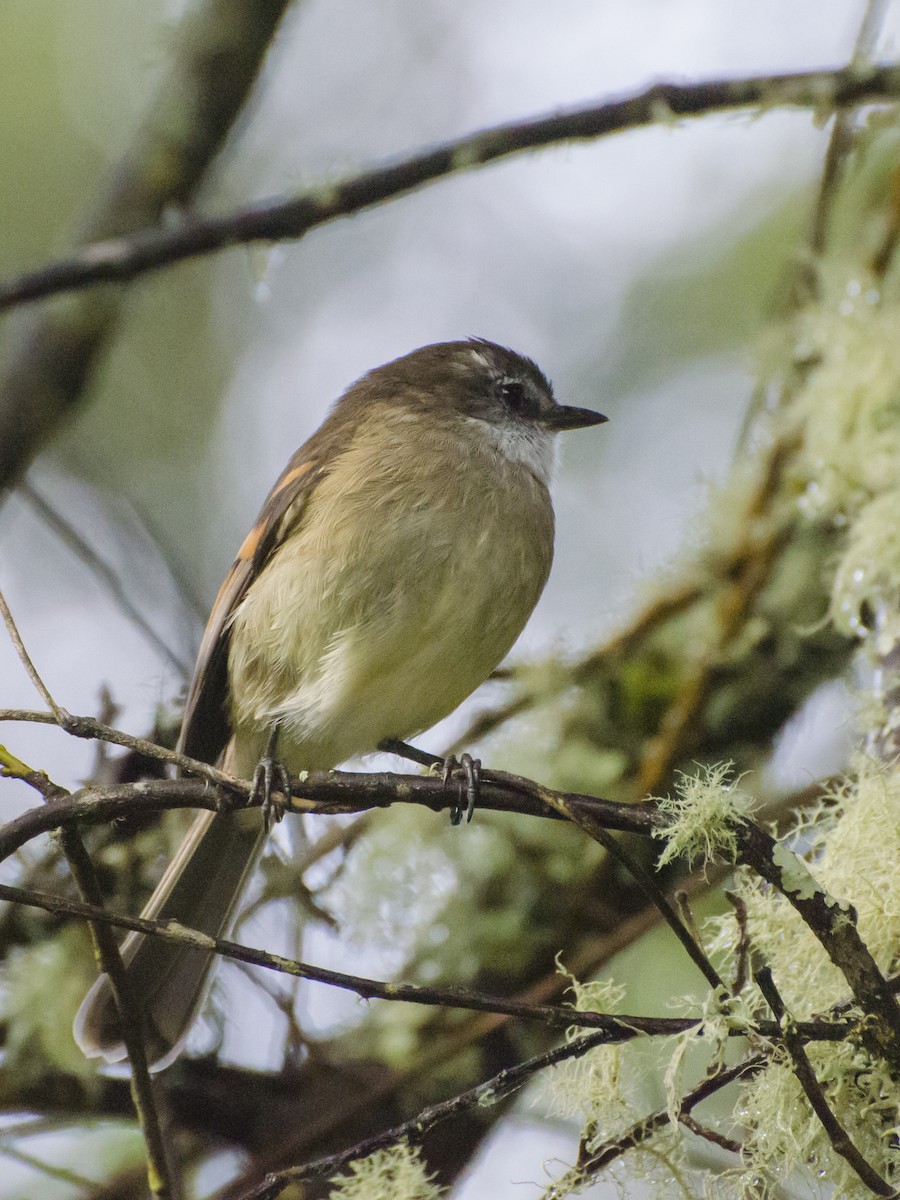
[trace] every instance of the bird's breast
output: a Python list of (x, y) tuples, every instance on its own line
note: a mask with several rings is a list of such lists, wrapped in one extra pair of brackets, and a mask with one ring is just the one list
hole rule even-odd
[(251, 759), (264, 744), (265, 732), (276, 722), (281, 728), (279, 753), (292, 770), (326, 768), (373, 748), (387, 736), (408, 736), (437, 722), (469, 695), (507, 654), (540, 596), (552, 562), (553, 512), (546, 485), (527, 465), (496, 453), (496, 448), (440, 431), (419, 432), (399, 424), (393, 430), (373, 429), (369, 437), (359, 437), (317, 486), (301, 519), (260, 573), (234, 615), (229, 666), (232, 710), (238, 742), (243, 732)]

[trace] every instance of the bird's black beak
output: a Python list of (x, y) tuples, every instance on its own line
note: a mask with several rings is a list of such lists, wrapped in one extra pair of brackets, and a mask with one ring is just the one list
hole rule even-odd
[(559, 405), (542, 415), (542, 422), (550, 431), (563, 431), (594, 426), (605, 422), (609, 419), (605, 415), (590, 409)]

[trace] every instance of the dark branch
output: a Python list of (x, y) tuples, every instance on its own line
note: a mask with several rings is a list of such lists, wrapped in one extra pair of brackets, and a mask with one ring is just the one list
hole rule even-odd
[[(522, 1019), (536, 1020), (550, 1027), (579, 1027), (603, 1030), (609, 1044), (629, 1041), (638, 1036), (673, 1036), (694, 1029), (702, 1022), (694, 1018), (663, 1018), (579, 1011), (567, 1006), (535, 1004), (460, 987), (431, 987), (379, 981), (320, 967), (236, 943), (223, 938), (214, 938), (179, 924), (110, 913), (98, 903), (87, 903), (0, 883), (0, 900), (17, 903), (115, 928), (156, 936), (168, 941), (200, 947), (237, 962), (352, 991), (365, 1000), (376, 999), (492, 1013)], [(805, 1040), (820, 1041), (844, 1040), (855, 1028), (854, 1022), (809, 1021), (794, 1027)], [(745, 1036), (750, 1033), (769, 1038), (780, 1037), (777, 1022), (761, 1022), (748, 1029), (733, 1028), (729, 1036)]]
[[(578, 1165), (583, 1178), (594, 1175), (628, 1151), (646, 1142), (658, 1131), (670, 1123), (670, 1114), (668, 1110), (660, 1110), (637, 1123), (624, 1134), (597, 1147), (588, 1159)], [(700, 1103), (738, 1079), (751, 1077), (759, 1072), (768, 1063), (768, 1055), (758, 1053), (731, 1067), (723, 1067), (704, 1080), (684, 1096), (676, 1112), (679, 1121), (690, 1114)]]
[(805, 1049), (803, 1039), (790, 1020), (770, 969), (766, 967), (755, 973), (756, 982), (782, 1028), (784, 1041), (792, 1060), (795, 1074), (824, 1130), (834, 1151), (845, 1160), (869, 1189), (876, 1195), (896, 1198), (899, 1194), (866, 1160), (829, 1106), (822, 1086), (819, 1082)]
[[(169, 68), (127, 151), (111, 170), (72, 236), (72, 244), (89, 246), (75, 257), (90, 256), (90, 245), (121, 238), (161, 221), (170, 206), (189, 204), (248, 98), (288, 0), (245, 3), (240, 0), (204, 0), (190, 8), (176, 38), (170, 39)], [(22, 478), (36, 454), (83, 398), (85, 384), (117, 322), (124, 296), (109, 288), (63, 306), (48, 306), (22, 325), (0, 375), (0, 490)]]
[(589, 1034), (500, 1072), (485, 1082), (449, 1100), (425, 1109), (411, 1120), (357, 1144), (349, 1149), (304, 1165), (269, 1174), (260, 1184), (242, 1193), (241, 1200), (275, 1200), (290, 1184), (333, 1176), (355, 1159), (362, 1158), (403, 1140), (417, 1143), (439, 1123), (478, 1107), (492, 1106), (510, 1096), (541, 1070), (573, 1058), (581, 1057), (595, 1047), (604, 1044), (604, 1034)]
[[(736, 819), (737, 861), (748, 865), (782, 893), (810, 927), (844, 976), (861, 1007), (874, 1019), (862, 1026), (861, 1037), (868, 1050), (900, 1069), (900, 1006), (857, 930), (852, 908), (828, 895), (815, 881), (802, 859), (750, 821)], [(139, 809), (196, 807), (223, 811), (247, 802), (251, 785), (216, 772), (227, 791), (224, 795), (192, 780), (142, 782), (137, 784), (89, 788), (26, 813), (0, 828), (0, 862), (38, 834), (76, 820), (108, 820)], [(558, 792), (517, 776), (501, 772), (483, 772), (480, 799), (483, 808), (546, 817), (555, 811), (587, 829), (614, 829), (644, 836), (667, 829), (670, 820), (651, 802), (627, 804), (579, 794)], [(453, 806), (455, 798), (438, 778), (334, 772), (320, 772), (292, 781), (290, 810), (313, 813), (353, 812), (400, 803), (418, 803), (439, 812)], [(188, 759), (189, 768), (209, 775), (212, 769)], [(79, 732), (99, 723), (72, 718)], [(158, 758), (171, 754), (147, 743)]]
[(168, 644), (132, 601), (119, 574), (81, 534), (73, 523), (27, 480), (19, 484), (18, 495), (87, 568), (94, 576), (126, 618), (139, 630), (149, 643), (174, 669), (185, 680), (190, 678), (192, 665)]
[(872, 1019), (861, 1024), (859, 1037), (870, 1053), (887, 1061), (896, 1070), (900, 1070), (900, 1007), (892, 990), (858, 931), (852, 906), (829, 895), (818, 883), (801, 858), (752, 822), (742, 820), (737, 827), (739, 860), (751, 867), (764, 879), (781, 892), (822, 944), (832, 962), (840, 969), (861, 1007)]
[(341, 181), (322, 185), (295, 197), (272, 198), (219, 217), (193, 221), (185, 219), (180, 228), (154, 227), (89, 245), (70, 258), (0, 283), (0, 311), (61, 292), (76, 290), (106, 282), (122, 282), (182, 260), (254, 241), (296, 240), (317, 227), (413, 191), (439, 179), (529, 150), (572, 141), (591, 140), (625, 130), (680, 118), (758, 106), (790, 106), (829, 111), (859, 104), (893, 100), (900, 97), (900, 66), (882, 65), (708, 81), (690, 84), (662, 82), (633, 95), (565, 112), (498, 126), (475, 133), (393, 163), (369, 169)]
[(94, 910), (94, 919), (88, 921), (98, 963), (110, 980), (123, 1040), (131, 1069), (131, 1094), (146, 1149), (148, 1185), (151, 1195), (161, 1200), (170, 1200), (180, 1194), (174, 1169), (174, 1155), (170, 1153), (163, 1132), (160, 1110), (162, 1095), (158, 1094), (150, 1075), (141, 1010), (129, 979), (111, 926), (105, 919), (102, 894), (91, 859), (74, 826), (69, 824), (60, 831), (62, 849), (86, 907)]

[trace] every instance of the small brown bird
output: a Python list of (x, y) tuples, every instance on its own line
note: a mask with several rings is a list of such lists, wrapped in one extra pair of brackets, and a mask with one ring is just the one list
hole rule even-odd
[[(277, 759), (289, 771), (328, 769), (391, 738), (408, 738), (440, 721), (486, 679), (516, 641), (545, 585), (553, 555), (554, 517), (549, 490), (558, 431), (596, 425), (607, 418), (591, 410), (561, 406), (535, 362), (487, 341), (476, 339), (427, 346), (367, 373), (344, 393), (318, 431), (297, 451), (275, 484), (218, 595), (203, 638), (185, 712), (179, 747), (187, 754), (249, 779), (277, 736)], [(225, 936), (265, 836), (259, 811), (221, 815), (205, 812), (198, 816), (142, 915), (178, 921), (212, 936)], [(150, 1059), (158, 1069), (175, 1059), (201, 1003), (214, 957), (206, 952), (132, 933), (122, 948), (134, 994), (142, 1005)], [(87, 994), (75, 1021), (75, 1038), (85, 1054), (117, 1062), (125, 1055), (108, 978), (103, 975)]]

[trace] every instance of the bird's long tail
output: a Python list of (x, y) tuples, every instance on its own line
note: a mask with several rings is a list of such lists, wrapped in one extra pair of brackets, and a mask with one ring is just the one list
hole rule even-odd
[[(260, 854), (264, 839), (263, 824), (258, 808), (224, 815), (204, 811), (197, 817), (141, 915), (147, 918), (175, 921), (214, 937), (227, 935), (248, 877)], [(210, 952), (139, 933), (130, 933), (121, 948), (132, 992), (143, 1013), (148, 1057), (155, 1070), (163, 1069), (177, 1057), (206, 993), (215, 955)], [(120, 1062), (126, 1055), (109, 978), (103, 974), (88, 992), (77, 1013), (74, 1026), (75, 1041), (87, 1056)]]

